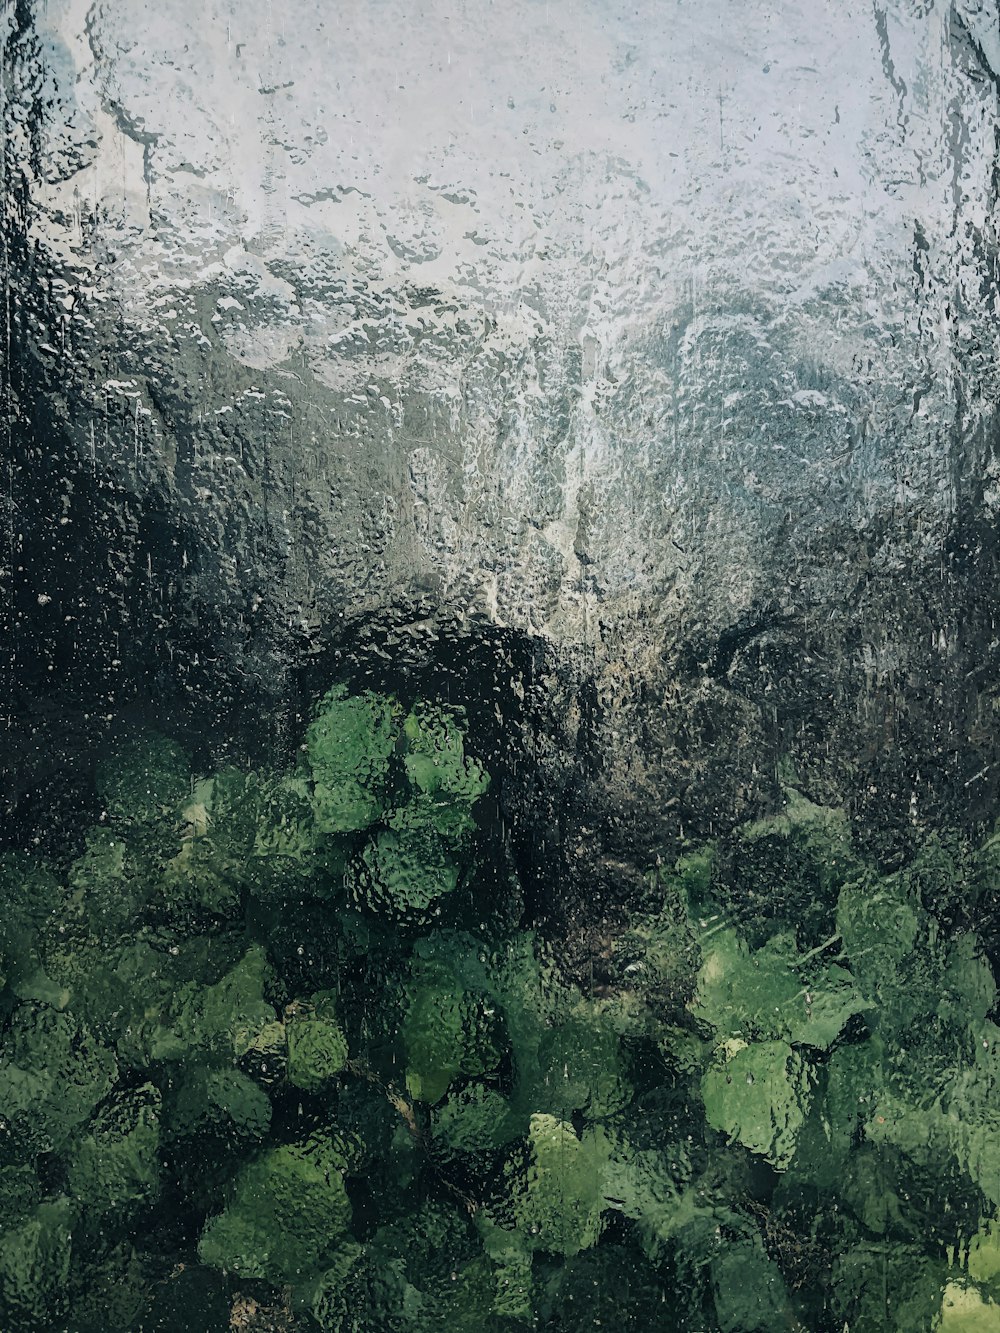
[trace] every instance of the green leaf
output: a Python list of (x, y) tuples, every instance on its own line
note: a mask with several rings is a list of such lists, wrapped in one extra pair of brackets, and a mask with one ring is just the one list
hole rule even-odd
[(416, 832), (403, 835), (390, 829), (379, 833), (367, 846), (353, 869), (350, 885), (354, 901), (375, 913), (405, 922), (420, 923), (428, 919), (446, 896), (455, 890), (461, 867), (442, 841), (433, 834)]
[(247, 885), (257, 898), (277, 903), (280, 909), (282, 900), (305, 894), (327, 898), (334, 895), (341, 887), (350, 847), (349, 840), (331, 837), (317, 811), (313, 792), (305, 779), (288, 777), (261, 784), (260, 811), (251, 852), (244, 868)]
[(610, 1141), (610, 1156), (606, 1172), (606, 1199), (610, 1207), (633, 1221), (641, 1237), (644, 1250), (651, 1257), (661, 1257), (665, 1246), (672, 1243), (679, 1230), (688, 1223), (700, 1208), (707, 1213), (707, 1205), (696, 1201), (694, 1191), (684, 1192), (683, 1183), (687, 1164), (685, 1151), (677, 1144), (643, 1148), (627, 1137), (617, 1135)]
[(622, 1109), (629, 1098), (630, 1088), (624, 1079), (618, 1034), (596, 1009), (572, 1017), (542, 1034), (538, 1054), (540, 1080), (536, 1094), (538, 1105), (543, 1104), (564, 1120), (575, 1110), (586, 1111), (591, 1118), (604, 1117)]
[(260, 1278), (270, 1282), (300, 1284), (317, 1279), (333, 1258), (350, 1218), (351, 1212), (335, 1148), (321, 1136), (302, 1144), (290, 1144), (269, 1149), (244, 1167), (233, 1184), (225, 1211), (208, 1222), (198, 1247), (201, 1262), (245, 1278)]
[(14, 1012), (0, 1060), (0, 1144), (20, 1154), (59, 1151), (90, 1115), (94, 1107), (110, 1090), (119, 1072), (114, 1054), (70, 1014), (26, 1003)]
[(680, 895), (683, 903), (689, 907), (702, 902), (707, 898), (717, 871), (717, 850), (714, 844), (708, 843), (679, 857), (665, 878)]
[(327, 833), (352, 831), (369, 827), (380, 815), (398, 733), (398, 706), (394, 700), (371, 693), (351, 697), (338, 685), (325, 696), (307, 733), (306, 747), (314, 781), (314, 810), (317, 827)]
[(1000, 1324), (1000, 1305), (984, 1297), (971, 1285), (952, 1282), (947, 1285), (942, 1296), (940, 1318), (935, 1327), (941, 1333), (995, 1333)]
[(833, 1052), (827, 1067), (827, 1081), (824, 1108), (829, 1146), (828, 1166), (835, 1174), (842, 1169), (842, 1162), (853, 1146), (864, 1123), (875, 1113), (875, 1109), (886, 1088), (883, 1069), (884, 1043), (876, 1038), (854, 1045), (844, 1045)]
[(435, 1148), (446, 1157), (488, 1154), (496, 1151), (516, 1137), (517, 1132), (509, 1103), (499, 1092), (480, 1083), (474, 1083), (451, 1094), (433, 1109), (431, 1120)]
[(504, 1321), (516, 1320), (531, 1323), (533, 1316), (533, 1292), (531, 1256), (523, 1247), (515, 1243), (509, 1243), (502, 1249), (492, 1250), (494, 1290), (493, 1311)]
[(478, 761), (466, 755), (459, 710), (448, 710), (430, 703), (416, 704), (403, 723), (405, 747), (404, 764), (407, 777), (412, 785), (427, 796), (440, 793), (472, 804), (488, 789), (490, 779)]
[(0, 1311), (6, 1328), (12, 1331), (49, 1330), (59, 1327), (69, 1305), (68, 1283), (72, 1248), (71, 1230), (74, 1218), (73, 1206), (64, 1197), (40, 1203), (32, 1215), (16, 1227), (0, 1234)]
[(857, 1014), (866, 1012), (869, 1007), (859, 993), (853, 977), (846, 969), (837, 964), (830, 964), (825, 967), (813, 970), (796, 996), (796, 1003), (788, 1017), (788, 1038), (792, 1043), (812, 1046), (822, 1050), (828, 1050), (840, 1035), (850, 1018)]
[(468, 1076), (480, 1074), (494, 1067), (500, 1058), (500, 1050), (496, 1040), (496, 1025), (481, 998), (464, 989), (439, 964), (422, 964), (415, 969), (413, 991), (401, 1029), (406, 1061), (406, 1084), (411, 1097), (432, 1104), (442, 1098), (452, 1081), (461, 1074)]
[(515, 1161), (507, 1168), (505, 1179), (510, 1198), (510, 1213), (521, 1242), (527, 1249), (571, 1256), (596, 1244), (601, 1232), (601, 1217), (604, 1206), (604, 1182), (609, 1156), (607, 1140), (592, 1129), (579, 1138), (571, 1125), (545, 1113), (531, 1116), (525, 1163)]
[(948, 943), (943, 962), (938, 1009), (939, 1016), (952, 1021), (956, 1026), (964, 1026), (970, 1022), (981, 1022), (996, 1006), (997, 988), (990, 965), (984, 954), (981, 942), (974, 932), (965, 932), (956, 936)]
[(266, 956), (262, 948), (255, 946), (216, 984), (202, 988), (191, 986), (180, 996), (172, 1031), (185, 1048), (201, 1049), (238, 1060), (249, 1052), (263, 1030), (276, 1019), (275, 1009), (263, 997), (268, 971)]
[(851, 1333), (918, 1333), (931, 1333), (939, 1318), (944, 1277), (943, 1266), (914, 1247), (882, 1242), (857, 1244), (834, 1258), (832, 1292), (834, 1309)]
[(745, 1040), (779, 1040), (826, 1049), (836, 1040), (849, 1018), (867, 1008), (850, 973), (838, 965), (810, 966), (800, 960), (792, 933), (778, 934), (757, 951), (750, 951), (732, 929), (715, 933), (705, 948), (692, 1013), (709, 1024), (723, 1037), (739, 1036)]
[(109, 1250), (99, 1243), (96, 1254), (92, 1245), (74, 1243), (72, 1269), (70, 1281), (71, 1305), (67, 1322), (59, 1327), (70, 1333), (130, 1333), (138, 1328), (151, 1331), (161, 1326), (143, 1321), (144, 1308), (149, 1298), (149, 1274), (130, 1245), (124, 1241)]
[(988, 1289), (990, 1295), (995, 1298), (1000, 1292), (1000, 1229), (995, 1218), (982, 1220), (979, 1230), (969, 1243), (967, 1254), (967, 1270), (970, 1278)]
[(190, 767), (186, 754), (178, 744), (155, 732), (150, 732), (124, 742), (114, 754), (98, 765), (96, 777), (98, 792), (104, 801), (112, 821), (128, 824), (143, 823), (167, 814), (190, 789)]
[(470, 804), (447, 795), (418, 792), (414, 793), (406, 804), (396, 806), (384, 815), (383, 820), (386, 826), (401, 833), (435, 836), (452, 849), (460, 849), (476, 827)]
[(712, 935), (711, 942), (703, 947), (703, 961), (691, 1010), (699, 1018), (713, 1027), (720, 1037), (773, 1038), (787, 1037), (789, 1023), (805, 1015), (804, 990), (792, 969), (795, 941), (788, 935), (778, 936), (753, 955), (734, 930), (724, 929)]
[(748, 1045), (737, 1038), (726, 1043), (702, 1079), (701, 1089), (709, 1124), (768, 1160), (779, 1170), (787, 1167), (794, 1153), (797, 1135), (805, 1120), (814, 1082), (805, 1061), (785, 1043), (770, 1041)]
[(712, 1260), (711, 1271), (716, 1313), (721, 1333), (773, 1333), (776, 1329), (794, 1327), (788, 1295), (779, 1268), (767, 1254), (759, 1237), (740, 1239), (729, 1244)]
[(101, 1108), (76, 1150), (68, 1169), (68, 1189), (87, 1211), (88, 1216), (129, 1209), (152, 1202), (159, 1190), (160, 1094), (149, 1084), (138, 1089), (118, 1094)]
[(220, 869), (226, 867), (237, 873), (252, 849), (259, 825), (262, 805), (265, 799), (264, 783), (254, 774), (230, 766), (197, 783), (179, 812), (185, 838), (206, 841), (214, 850)]
[(183, 927), (196, 926), (214, 918), (233, 919), (238, 915), (240, 904), (239, 883), (230, 866), (220, 859), (213, 844), (206, 839), (184, 841), (177, 855), (166, 865), (161, 883), (163, 894), (160, 906), (166, 919)]
[(148, 870), (131, 850), (122, 831), (95, 827), (87, 834), (85, 851), (72, 865), (69, 872), (69, 885), (75, 896), (80, 900), (90, 929), (97, 938), (103, 940), (118, 940), (124, 932), (134, 926), (151, 894), (152, 884)]
[(336, 1020), (332, 996), (316, 995), (310, 1003), (299, 1002), (286, 1009), (285, 1020), (288, 1048), (286, 1077), (289, 1083), (306, 1091), (314, 1092), (320, 1090), (342, 1071), (348, 1059), (348, 1045), (342, 1029)]
[(52, 869), (24, 853), (8, 852), (0, 854), (0, 986), (8, 982), (21, 999), (41, 999), (54, 1004), (56, 996), (27, 993), (46, 983), (40, 934), (55, 919), (65, 923), (65, 894)]
[(859, 876), (863, 868), (852, 847), (849, 822), (843, 810), (818, 806), (792, 787), (785, 787), (785, 805), (777, 814), (740, 828), (732, 844), (729, 874), (716, 879), (715, 892), (726, 914), (739, 921), (742, 932), (756, 945), (763, 943), (764, 937), (782, 929), (793, 931), (804, 950), (832, 935), (838, 888)]
[(847, 886), (840, 893), (837, 911), (837, 925), (852, 971), (866, 997), (877, 1002), (885, 989), (893, 986), (902, 964), (913, 952), (922, 923), (922, 913), (903, 877), (898, 876), (880, 880), (869, 877)]
[(363, 1309), (367, 1304), (367, 1273), (365, 1267), (365, 1249), (352, 1239), (344, 1239), (328, 1257), (327, 1266), (318, 1281), (312, 1295), (310, 1306), (312, 1314), (323, 1333), (349, 1333), (358, 1326), (354, 1317), (364, 1319)]
[(258, 1141), (266, 1137), (271, 1121), (271, 1104), (266, 1094), (242, 1071), (231, 1068), (216, 1068), (196, 1065), (189, 1070), (179, 1090), (172, 1109), (171, 1128), (176, 1136), (208, 1135), (228, 1141), (232, 1139)]
[(22, 1165), (0, 1166), (0, 1217), (7, 1228), (13, 1226), (32, 1214), (41, 1197), (41, 1186), (33, 1166)]
[(886, 1091), (879, 1096), (865, 1124), (865, 1136), (870, 1143), (891, 1143), (922, 1166), (931, 1168), (952, 1158), (979, 1188), (994, 1207), (1000, 1207), (1000, 1111), (983, 1111), (973, 1117), (963, 1115), (961, 1099), (956, 1099), (948, 1110), (937, 1104), (912, 1104), (892, 1092)]
[(287, 777), (261, 784), (260, 811), (252, 851), (255, 857), (285, 859), (309, 865), (322, 840), (314, 821), (309, 784), (302, 778)]

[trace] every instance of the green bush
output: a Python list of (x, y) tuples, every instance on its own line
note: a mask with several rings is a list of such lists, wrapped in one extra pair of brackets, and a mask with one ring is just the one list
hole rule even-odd
[[(0, 857), (0, 1329), (91, 1332), (242, 1328), (279, 1333), (486, 1333), (614, 1328), (717, 1332), (993, 1329), (1000, 1300), (1000, 1030), (986, 910), (995, 900), (996, 835), (977, 850), (950, 836), (931, 837), (913, 862), (882, 874), (855, 851), (846, 817), (789, 790), (778, 813), (705, 846), (664, 849), (646, 874), (643, 910), (602, 945), (602, 975), (569, 975), (543, 934), (516, 923), (517, 881), (499, 820), (479, 821), (490, 775), (468, 747), (462, 710), (335, 688), (319, 701), (293, 766), (197, 774), (175, 741), (136, 735), (96, 765), (102, 816), (61, 863), (13, 851)], [(495, 885), (512, 885), (511, 902), (497, 902)]]

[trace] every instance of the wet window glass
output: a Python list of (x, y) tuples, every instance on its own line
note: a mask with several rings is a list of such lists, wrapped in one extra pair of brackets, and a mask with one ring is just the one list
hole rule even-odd
[(2, 137), (0, 359), (0, 1328), (5, 1333), (978, 1333), (1000, 1329), (1000, 1023), (998, 270), (999, 17), (993, 0), (796, 3), (569, 0), (453, 3), (12, 0), (0, 10)]

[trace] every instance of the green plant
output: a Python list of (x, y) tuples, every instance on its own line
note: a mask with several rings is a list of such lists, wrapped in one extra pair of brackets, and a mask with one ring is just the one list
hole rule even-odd
[(517, 884), (498, 821), (478, 823), (490, 777), (469, 748), (460, 710), (335, 687), (319, 701), (293, 765), (198, 774), (173, 740), (135, 735), (96, 766), (102, 813), (64, 864), (13, 852), (0, 859), (0, 1327), (77, 1333), (238, 1326), (298, 1333), (494, 1333), (549, 1328), (565, 1333), (608, 1327), (751, 1333), (755, 1330), (974, 1330), (993, 1326), (1000, 1296), (1000, 1136), (998, 995), (976, 905), (990, 902), (997, 837), (975, 850), (941, 835), (909, 864), (883, 874), (855, 850), (846, 817), (789, 790), (782, 810), (709, 845), (665, 851), (645, 875), (646, 903), (608, 950), (610, 981), (567, 975), (552, 944), (480, 884)]

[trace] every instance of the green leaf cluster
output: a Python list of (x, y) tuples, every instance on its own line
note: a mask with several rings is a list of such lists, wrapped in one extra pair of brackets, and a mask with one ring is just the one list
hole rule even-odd
[(292, 764), (201, 772), (171, 739), (135, 735), (95, 765), (102, 813), (62, 863), (13, 852), (0, 858), (0, 1327), (85, 1333), (239, 1327), (286, 1333), (485, 1333), (595, 1329), (896, 1331), (993, 1328), (1000, 1303), (1000, 1031), (993, 969), (977, 904), (989, 904), (997, 838), (976, 849), (942, 836), (889, 872), (857, 852), (847, 818), (790, 788), (781, 810), (707, 846), (666, 848), (645, 874), (643, 907), (588, 967), (520, 921), (494, 886), (518, 883), (500, 820), (480, 820), (490, 777), (470, 749), (461, 710), (336, 687), (319, 701)]
[[(499, 1062), (504, 1038), (482, 985), (456, 988), (445, 964), (413, 955), (415, 925), (462, 911), (454, 890), (475, 873), (478, 829), (473, 810), (489, 780), (465, 746), (460, 713), (423, 701), (407, 714), (391, 697), (333, 689), (319, 702), (295, 764), (283, 769), (197, 771), (177, 742), (155, 733), (131, 735), (95, 763), (101, 820), (83, 832), (80, 853), (62, 865), (13, 852), (0, 861), (0, 1327), (100, 1330), (170, 1326), (178, 1273), (198, 1271), (203, 1308), (286, 1305), (312, 1328), (313, 1309), (333, 1309), (359, 1254), (374, 1324), (397, 1317), (386, 1306), (410, 1300), (408, 1284), (386, 1286), (371, 1255), (384, 1252), (353, 1239), (348, 1177), (364, 1178), (389, 1202), (389, 1182), (409, 1170), (416, 1186), (431, 1137), (427, 1089), (477, 1078)], [(366, 1036), (366, 1011), (372, 1003), (396, 1014), (389, 1049)], [(388, 1003), (394, 976), (404, 987), (401, 1009)], [(379, 1231), (398, 1224), (398, 1209), (388, 1208)], [(470, 1282), (492, 1289), (488, 1267)], [(452, 1070), (451, 1036), (464, 1043)]]

